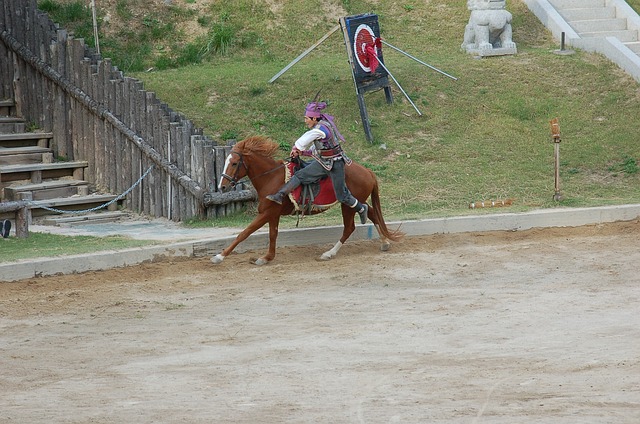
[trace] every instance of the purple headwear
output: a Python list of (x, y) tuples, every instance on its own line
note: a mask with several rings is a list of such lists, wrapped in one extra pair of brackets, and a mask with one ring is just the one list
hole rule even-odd
[(325, 102), (315, 102), (315, 101), (307, 104), (305, 111), (305, 116), (315, 118), (320, 118), (322, 115), (321, 111), (325, 109), (327, 105)]
[(305, 111), (305, 116), (313, 118), (319, 118), (328, 121), (331, 125), (336, 134), (341, 141), (344, 141), (344, 138), (337, 128), (334, 121), (334, 117), (331, 115), (325, 114), (320, 111), (324, 110), (328, 105), (324, 102), (318, 102), (314, 101), (307, 104)]

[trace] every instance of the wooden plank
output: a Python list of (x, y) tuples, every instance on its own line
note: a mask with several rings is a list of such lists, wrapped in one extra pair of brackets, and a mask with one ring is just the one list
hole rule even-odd
[[(3, 78), (0, 78), (0, 99), (13, 99), (13, 94), (11, 82), (13, 78), (13, 69), (10, 65), (11, 61), (11, 53), (4, 43), (0, 43), (0, 75), (3, 75)], [(8, 28), (7, 24), (10, 16), (9, 1), (0, 2), (0, 31)]]
[[(106, 170), (104, 165), (104, 161), (106, 153), (105, 138), (105, 121), (92, 116), (91, 119), (95, 123), (94, 132), (95, 136), (94, 143), (94, 158), (95, 156), (94, 171), (96, 176), (97, 186), (103, 189), (108, 188), (108, 180), (106, 176)], [(105, 107), (105, 83), (108, 79), (107, 73), (105, 69), (104, 62), (99, 60), (96, 64), (93, 74), (91, 75), (92, 93), (92, 99)]]
[[(98, 187), (102, 186), (103, 171), (100, 167), (99, 160), (102, 154), (102, 143), (100, 131), (101, 121), (97, 119), (93, 114), (87, 111), (87, 115), (86, 119), (89, 124), (90, 128), (87, 134), (88, 138), (86, 142), (90, 149), (87, 153), (87, 159), (90, 164), (89, 168), (93, 171), (93, 181)], [(86, 79), (81, 88), (86, 87), (85, 92), (94, 100), (100, 96), (100, 82), (98, 73), (95, 64), (87, 58), (89, 64), (88, 73), (84, 76)]]
[(22, 146), (20, 147), (0, 147), (0, 156), (4, 156), (24, 154), (35, 154), (50, 153), (51, 149), (38, 146)]
[[(160, 138), (159, 136), (158, 117), (157, 111), (158, 109), (158, 102), (154, 92), (145, 92), (146, 112), (146, 139), (149, 143), (156, 151), (160, 151), (161, 145), (159, 142)], [(154, 179), (148, 190), (149, 208), (153, 217), (162, 217), (162, 182), (163, 184), (162, 170), (155, 166), (149, 175)]]
[[(114, 191), (119, 194), (124, 191), (124, 186), (122, 177), (124, 164), (123, 160), (124, 152), (124, 142), (122, 134), (114, 128), (112, 128), (113, 136), (113, 155), (112, 159), (115, 164), (111, 171), (114, 184)], [(117, 116), (122, 117), (124, 112), (123, 89), (124, 85), (122, 77), (112, 80), (112, 90), (114, 94), (114, 112)]]
[(16, 200), (20, 199), (20, 193), (31, 193), (33, 200), (45, 200), (50, 198), (69, 197), (84, 193), (88, 193), (88, 183), (85, 181), (66, 179), (51, 181), (44, 181), (38, 184), (21, 184), (21, 185), (5, 187), (4, 190), (6, 198), (12, 200)]
[[(134, 113), (132, 121), (134, 131), (139, 134), (142, 127), (142, 113), (140, 112), (144, 110), (144, 96), (140, 95), (143, 93), (143, 87), (142, 82), (137, 85), (138, 89), (131, 94), (134, 96)], [(133, 182), (137, 181), (144, 171), (143, 169), (142, 156), (141, 152), (135, 146), (132, 155), (132, 160)], [(136, 192), (135, 201), (136, 206), (135, 210), (141, 213), (148, 213), (148, 210), (145, 210), (145, 205), (143, 201), (144, 197), (145, 184), (143, 181), (134, 192)]]
[[(170, 205), (167, 207), (170, 211), (170, 216), (172, 220), (178, 220), (179, 214), (179, 184), (175, 181), (171, 179), (170, 194), (169, 192)], [(168, 145), (169, 149), (168, 158), (172, 163), (177, 163), (177, 144), (178, 122), (172, 121), (169, 125), (169, 133), (170, 139)]]
[[(161, 148), (159, 151), (163, 157), (167, 159), (167, 162), (171, 163), (170, 157), (167, 155), (170, 148), (170, 136), (169, 129), (170, 127), (169, 118), (164, 104), (160, 104), (159, 106), (158, 114), (161, 115), (160, 124), (160, 130)], [(171, 219), (171, 193), (172, 181), (171, 176), (164, 171), (161, 176), (162, 180), (163, 214), (164, 217)]]
[(14, 133), (0, 134), (0, 141), (21, 140), (49, 140), (53, 137), (53, 133), (47, 132), (46, 133), (40, 132), (31, 132), (29, 133)]
[(19, 238), (24, 238), (28, 237), (28, 226), (31, 219), (31, 212), (28, 206), (28, 201), (13, 201), (11, 202), (0, 202), (0, 216), (4, 219), (10, 219), (11, 215), (13, 215), (15, 226), (16, 236)]
[[(57, 156), (65, 157), (73, 160), (77, 159), (73, 153), (73, 142), (69, 122), (70, 100), (64, 91), (56, 84), (54, 87), (55, 100), (53, 104), (54, 109), (53, 114), (54, 117), (52, 130), (55, 135), (55, 151)], [(68, 52), (67, 47), (68, 39), (66, 30), (58, 30), (56, 34), (57, 42), (53, 44), (57, 57), (51, 60), (54, 67), (61, 75), (66, 77), (67, 70), (65, 58)]]
[[(133, 93), (136, 88), (137, 80), (129, 77), (125, 77), (125, 86), (124, 93), (125, 99), (123, 105), (127, 108), (123, 114), (124, 121), (127, 122), (132, 131), (135, 131), (134, 123), (133, 121), (135, 113), (135, 105)], [(124, 151), (124, 158), (125, 165), (123, 169), (124, 176), (126, 177), (124, 183), (126, 188), (131, 187), (134, 181), (133, 176), (134, 159), (133, 156), (135, 146), (130, 143), (126, 143)], [(137, 202), (135, 202), (136, 193), (139, 188), (135, 189), (127, 196), (126, 203), (129, 209), (136, 211)]]
[(0, 167), (0, 174), (6, 174), (49, 170), (83, 168), (86, 168), (89, 164), (85, 161), (74, 161), (72, 162), (39, 163), (31, 164), (5, 165)]

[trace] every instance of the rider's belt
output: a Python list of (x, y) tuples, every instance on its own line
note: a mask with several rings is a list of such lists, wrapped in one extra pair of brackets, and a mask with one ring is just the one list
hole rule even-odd
[(329, 149), (325, 149), (319, 150), (320, 156), (324, 158), (333, 158), (342, 154), (342, 150), (341, 147), (334, 147), (336, 148)]

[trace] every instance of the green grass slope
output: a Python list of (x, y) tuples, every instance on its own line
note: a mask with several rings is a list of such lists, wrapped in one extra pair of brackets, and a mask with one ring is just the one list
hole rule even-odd
[[(553, 54), (560, 47), (522, 1), (510, 1), (507, 8), (513, 15), (513, 38), (518, 47), (518, 55), (478, 59), (459, 50), (469, 13), (465, 1), (405, 1), (282, 2), (276, 5), (260, 0), (247, 0), (212, 6), (207, 12), (222, 17), (241, 34), (252, 34), (255, 42), (241, 46), (232, 42), (225, 55), (218, 54), (201, 63), (180, 68), (135, 74), (159, 97), (188, 116), (215, 138), (241, 138), (256, 134), (268, 135), (283, 145), (283, 158), (289, 146), (303, 132), (302, 117), (304, 106), (320, 88), (347, 139), (345, 147), (352, 157), (375, 171), (381, 183), (385, 212), (390, 216), (404, 219), (469, 213), (468, 206), (471, 201), (514, 198), (513, 211), (561, 206), (590, 206), (637, 202), (640, 198), (637, 158), (640, 154), (639, 89), (634, 80), (602, 56), (579, 51), (569, 56)], [(365, 139), (342, 35), (339, 31), (270, 85), (267, 81), (327, 32), (343, 16), (368, 12), (378, 14), (384, 40), (439, 69), (459, 78), (456, 82), (388, 48), (384, 48), (385, 64), (424, 115), (420, 117), (394, 85), (395, 104), (386, 105), (382, 91), (365, 95), (375, 141), (371, 144)], [(554, 160), (548, 120), (559, 117), (562, 135), (561, 152), (561, 189), (566, 199), (559, 203), (552, 200), (554, 192)]]

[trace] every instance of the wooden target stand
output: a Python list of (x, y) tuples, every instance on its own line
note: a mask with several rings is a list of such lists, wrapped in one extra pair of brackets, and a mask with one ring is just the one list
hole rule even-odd
[[(373, 141), (370, 122), (364, 98), (365, 93), (373, 91), (384, 90), (386, 100), (388, 104), (393, 103), (393, 97), (389, 81), (389, 77), (393, 80), (399, 89), (416, 111), (420, 117), (422, 114), (385, 65), (381, 48), (383, 44), (428, 67), (452, 79), (458, 79), (416, 58), (381, 39), (377, 14), (364, 14), (340, 18), (339, 24), (334, 27), (312, 46), (306, 50), (268, 81), (272, 83), (339, 29), (342, 28), (346, 48), (354, 82), (361, 117), (366, 138), (369, 142)], [(371, 67), (372, 56), (374, 56), (378, 66)]]
[[(370, 122), (364, 98), (364, 93), (383, 89), (387, 104), (393, 104), (393, 96), (389, 82), (389, 73), (385, 67), (379, 65), (376, 70), (371, 69), (369, 58), (365, 50), (365, 45), (374, 45), (376, 39), (380, 38), (380, 33), (377, 15), (367, 14), (340, 18), (340, 25), (342, 29), (349, 62), (351, 67), (362, 122), (366, 138), (369, 142), (373, 141)], [(383, 63), (382, 49), (374, 46), (379, 62)]]

